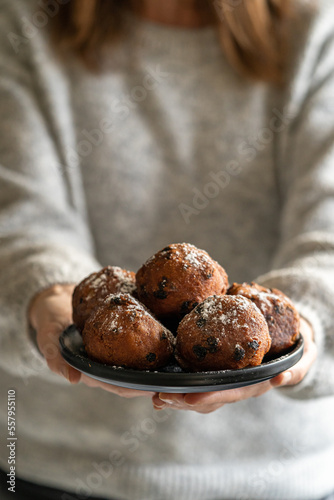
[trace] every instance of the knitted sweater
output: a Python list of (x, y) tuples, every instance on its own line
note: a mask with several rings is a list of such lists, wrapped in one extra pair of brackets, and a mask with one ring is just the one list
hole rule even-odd
[[(35, 0), (0, 0), (0, 343), (1, 403), (6, 402), (8, 389), (15, 388), (17, 401), (17, 475), (24, 479), (68, 490), (74, 495), (93, 495), (125, 500), (181, 500), (254, 499), (307, 500), (319, 498), (334, 489), (332, 466), (334, 458), (334, 314), (334, 9), (329, 1), (321, 1), (319, 13), (308, 13), (303, 1), (293, 27), (295, 42), (290, 57), (290, 77), (283, 89), (239, 77), (225, 60), (214, 28), (192, 29), (174, 28), (132, 19), (132, 29), (122, 41), (104, 53), (102, 74), (91, 73), (74, 57), (59, 58), (49, 40), (49, 20), (52, 13)], [(320, 355), (303, 382), (295, 386), (272, 390), (260, 397), (225, 406), (209, 415), (169, 410), (154, 412), (149, 398), (126, 399), (82, 385), (72, 386), (47, 368), (27, 325), (27, 306), (35, 293), (54, 283), (76, 282), (103, 265), (117, 265), (136, 271), (149, 256), (170, 243), (186, 241), (206, 250), (227, 269), (230, 281), (254, 281), (283, 290), (290, 296), (303, 316), (312, 324)], [(7, 404), (0, 404), (1, 467), (7, 471)]]

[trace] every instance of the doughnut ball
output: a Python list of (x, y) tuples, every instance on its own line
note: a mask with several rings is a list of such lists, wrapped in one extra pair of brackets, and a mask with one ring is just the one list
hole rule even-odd
[(276, 289), (269, 289), (252, 282), (250, 284), (246, 283), (239, 284), (235, 283), (228, 290), (228, 295), (241, 295), (251, 300), (260, 310), (264, 316), (267, 323), (272, 342), (268, 357), (276, 357), (285, 354), (295, 343), (299, 336), (299, 324), (300, 320), (299, 315), (292, 302), (284, 293)]
[(260, 365), (264, 356), (270, 348), (271, 341), (266, 322), (261, 312), (249, 299), (241, 296), (213, 296), (208, 298), (186, 315), (180, 323), (177, 331), (175, 357), (181, 367), (187, 371), (211, 371), (229, 369), (238, 369), (250, 366)]
[(168, 364), (173, 353), (174, 336), (149, 313), (145, 307), (129, 294), (111, 294), (104, 299), (104, 303), (97, 308), (86, 321), (82, 335), (85, 348), (88, 356), (92, 359), (105, 364), (141, 370), (154, 370)]
[(225, 294), (228, 286), (228, 278), (225, 270), (204, 251), (190, 244), (183, 243), (181, 244), (171, 244), (155, 254), (139, 269), (136, 275), (137, 292), (139, 300), (143, 303), (161, 320), (175, 319), (179, 320), (207, 297), (216, 294)]
[(106, 296), (112, 293), (132, 293), (135, 289), (135, 273), (120, 268), (115, 266), (107, 266), (99, 271), (91, 274), (82, 281), (75, 287), (72, 298), (73, 320), (79, 331), (82, 332), (85, 322), (96, 307), (103, 303)]

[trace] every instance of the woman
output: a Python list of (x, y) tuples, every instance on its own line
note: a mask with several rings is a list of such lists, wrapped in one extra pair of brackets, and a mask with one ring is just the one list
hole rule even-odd
[[(0, 98), (2, 112), (0, 143), (1, 185), (1, 352), (2, 400), (7, 402), (7, 390), (17, 391), (17, 478), (36, 484), (18, 483), (22, 488), (34, 488), (43, 498), (168, 499), (282, 499), (307, 500), (324, 498), (334, 490), (331, 465), (334, 455), (334, 434), (331, 415), (334, 408), (334, 353), (332, 308), (334, 296), (334, 225), (333, 198), (334, 122), (332, 108), (334, 81), (333, 7), (324, 0), (316, 8), (286, 0), (223, 1), (126, 1), (80, 0), (41, 2), (1, 0), (1, 57)], [(226, 268), (231, 282), (255, 280), (264, 285), (281, 289), (293, 299), (300, 313), (305, 352), (299, 364), (274, 379), (242, 389), (200, 394), (156, 394), (119, 388), (93, 380), (67, 365), (58, 351), (59, 333), (71, 323), (71, 296), (75, 282), (107, 263), (136, 270), (151, 254), (170, 243), (186, 241), (205, 249)], [(1, 409), (2, 435), (7, 437), (7, 408)], [(0, 463), (5, 474), (9, 471), (6, 456)]]

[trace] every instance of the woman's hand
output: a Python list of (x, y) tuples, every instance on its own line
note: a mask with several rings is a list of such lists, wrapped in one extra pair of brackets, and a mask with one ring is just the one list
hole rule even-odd
[(72, 295), (75, 285), (70, 284), (68, 285), (55, 285), (43, 291), (34, 297), (30, 306), (28, 314), (30, 323), (37, 333), (37, 342), (40, 352), (45, 358), (49, 367), (54, 373), (64, 376), (70, 383), (74, 384), (81, 382), (90, 387), (98, 387), (123, 397), (130, 398), (140, 396), (152, 397), (153, 392), (140, 391), (113, 386), (93, 379), (83, 374), (79, 371), (68, 365), (61, 355), (59, 344), (59, 337), (63, 330), (72, 323)]
[(280, 374), (273, 379), (249, 386), (240, 388), (221, 391), (202, 393), (177, 394), (171, 393), (163, 393), (155, 394), (152, 399), (154, 408), (158, 410), (169, 407), (173, 409), (190, 410), (202, 413), (210, 413), (218, 409), (228, 403), (232, 403), (253, 397), (257, 397), (274, 388), (290, 385), (294, 385), (302, 381), (316, 358), (317, 351), (316, 346), (313, 340), (313, 332), (309, 323), (301, 317), (300, 331), (304, 340), (304, 353), (300, 361), (290, 369)]

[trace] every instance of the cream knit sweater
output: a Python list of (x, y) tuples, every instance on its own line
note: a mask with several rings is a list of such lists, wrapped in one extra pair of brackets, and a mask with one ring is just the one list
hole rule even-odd
[[(48, 21), (51, 14), (39, 0), (0, 0), (0, 364), (1, 382), (0, 429), (1, 441), (0, 466), (7, 471), (7, 389), (17, 390), (17, 476), (74, 492), (70, 497), (94, 495), (125, 500), (314, 500), (334, 490), (334, 312), (334, 9), (331, 1), (321, 1), (320, 14), (310, 15), (301, 7), (300, 18), (294, 22), (295, 51), (291, 56), (291, 79), (283, 90), (247, 81), (235, 74), (223, 56), (213, 28), (190, 30), (133, 21), (135, 27), (122, 43), (105, 54), (103, 75), (90, 74), (76, 59), (59, 60), (48, 40)], [(227, 269), (230, 281), (253, 280), (282, 289), (294, 300), (302, 315), (312, 323), (319, 350), (318, 360), (302, 383), (294, 387), (273, 390), (259, 398), (228, 405), (209, 415), (175, 411), (154, 412), (149, 399), (127, 400), (83, 385), (73, 386), (49, 371), (28, 331), (26, 311), (33, 294), (56, 282), (75, 282), (104, 264), (118, 265), (136, 270), (151, 254), (170, 243), (185, 241), (205, 249)]]

